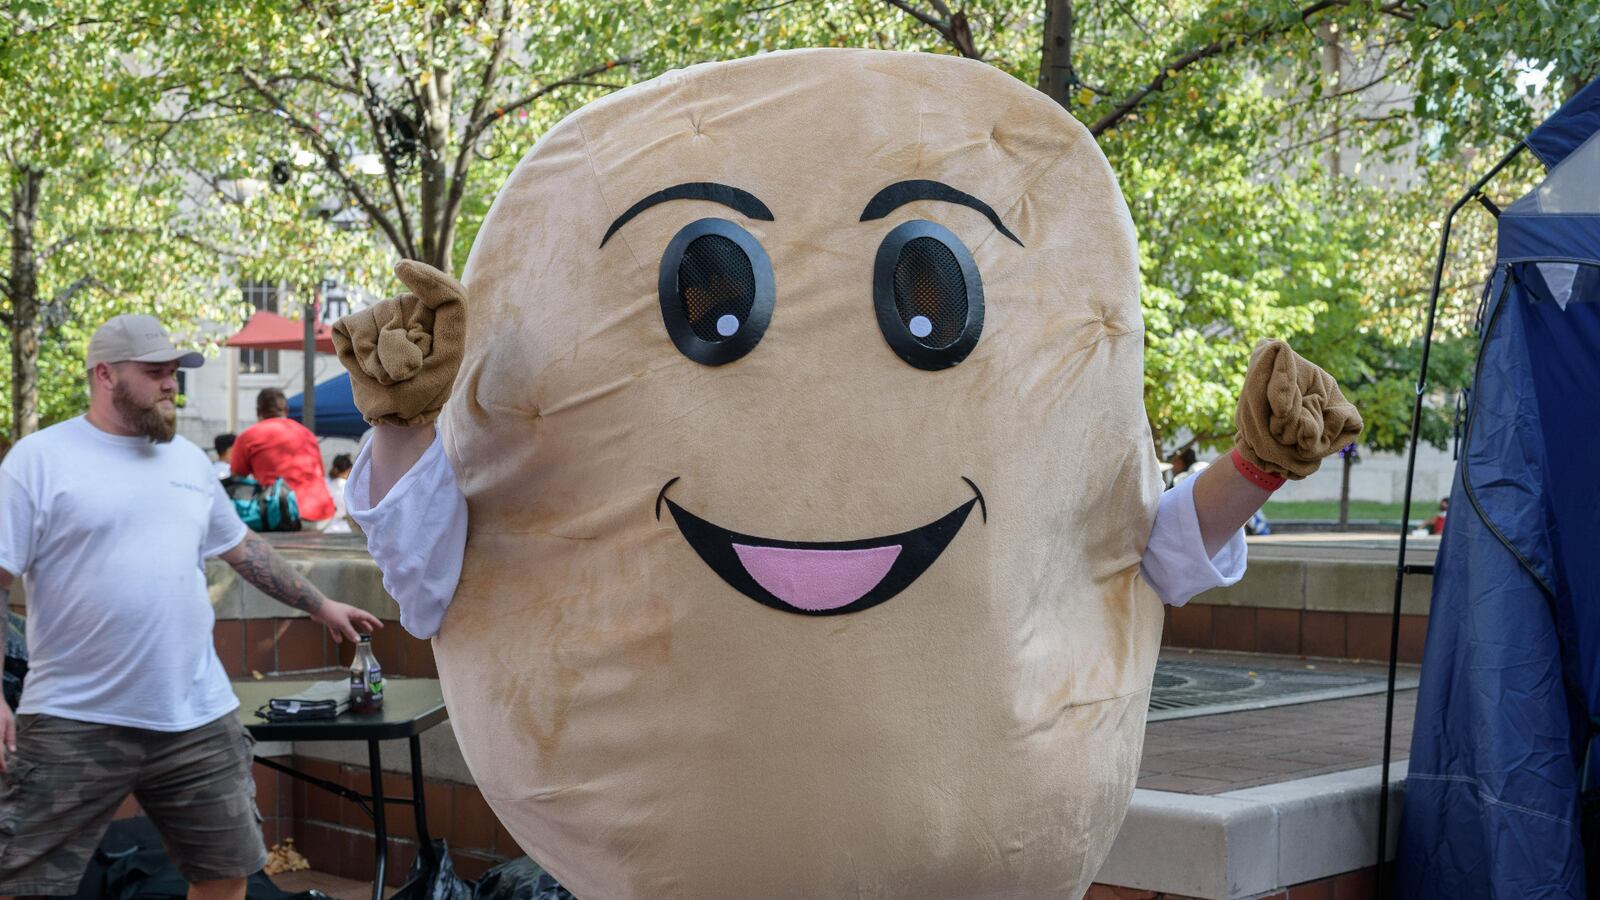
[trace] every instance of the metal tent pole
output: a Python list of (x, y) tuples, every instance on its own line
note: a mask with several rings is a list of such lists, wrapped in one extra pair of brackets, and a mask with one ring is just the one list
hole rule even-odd
[(1394, 591), (1387, 684), (1385, 722), (1381, 770), (1377, 846), (1377, 898), (1383, 900), (1388, 894), (1388, 865), (1387, 858), (1390, 760), (1392, 740), (1399, 629), (1404, 578), (1407, 573), (1406, 554), (1421, 412), (1427, 389), (1427, 374), (1438, 301), (1453, 220), (1457, 212), (1470, 201), (1478, 199), (1497, 217), (1499, 212), (1482, 194), (1482, 188), (1528, 146), (1520, 141), (1515, 148), (1504, 156), (1452, 205), (1445, 219), (1432, 279), (1418, 381), (1416, 385), (1411, 423)]
[(308, 300), (303, 306), (303, 357), (302, 423), (309, 430), (315, 432), (315, 400), (316, 330), (320, 293), (320, 284), (313, 296), (317, 300)]

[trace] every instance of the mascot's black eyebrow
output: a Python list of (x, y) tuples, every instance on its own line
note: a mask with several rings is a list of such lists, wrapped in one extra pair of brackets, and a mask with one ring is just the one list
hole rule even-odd
[(919, 200), (932, 200), (952, 203), (968, 207), (984, 215), (1000, 233), (1020, 246), (1025, 246), (1002, 222), (992, 208), (980, 199), (938, 181), (918, 179), (898, 182), (881, 190), (871, 199), (862, 213), (860, 221), (869, 221), (883, 218), (902, 205)]
[(611, 236), (630, 220), (652, 206), (673, 200), (686, 199), (705, 200), (721, 204), (737, 211), (754, 220), (773, 221), (773, 216), (767, 206), (749, 192), (723, 184), (710, 182), (694, 182), (675, 185), (647, 196), (634, 204), (619, 216), (610, 226), (601, 241), (602, 248)]

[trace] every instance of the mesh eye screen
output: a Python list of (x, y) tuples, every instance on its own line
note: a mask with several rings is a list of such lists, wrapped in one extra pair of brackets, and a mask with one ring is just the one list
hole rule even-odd
[(959, 237), (943, 226), (927, 220), (911, 220), (894, 227), (882, 240), (875, 255), (872, 293), (874, 309), (881, 333), (891, 349), (908, 364), (932, 372), (957, 365), (971, 353), (981, 336), (984, 316), (984, 291), (976, 263)]
[(734, 241), (720, 235), (708, 234), (695, 238), (685, 249), (678, 268), (678, 293), (687, 319), (696, 336), (707, 342), (720, 342), (728, 337), (719, 331), (718, 322), (723, 316), (732, 315), (741, 323), (748, 320), (755, 298), (755, 279), (752, 265), (747, 255)]
[(965, 278), (956, 255), (942, 242), (932, 237), (918, 237), (909, 241), (901, 248), (894, 272), (895, 303), (902, 322), (909, 327), (916, 316), (925, 317), (932, 326), (931, 332), (916, 339), (930, 348), (945, 348), (959, 338), (967, 322), (968, 300)]
[(740, 226), (723, 219), (707, 218), (688, 223), (676, 233), (662, 253), (656, 290), (663, 323), (674, 345), (687, 359), (705, 366), (720, 366), (742, 358), (759, 344), (772, 317), (776, 292), (770, 259), (756, 238)]

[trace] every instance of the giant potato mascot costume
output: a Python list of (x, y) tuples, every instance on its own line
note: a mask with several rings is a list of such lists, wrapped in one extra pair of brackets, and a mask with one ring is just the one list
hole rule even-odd
[(479, 232), (461, 290), (440, 273), (401, 270), (414, 290), (384, 338), (341, 335), (348, 365), (414, 325), (466, 329), (455, 380), (428, 370), (428, 338), (413, 341), (403, 366), (366, 370), (386, 385), (412, 378), (436, 395), (414, 409), (364, 409), (373, 420), (416, 424), (443, 401), (443, 449), (470, 514), (457, 587), (434, 644), (455, 732), (477, 784), (510, 834), (580, 898), (1079, 897), (1117, 833), (1134, 785), (1163, 611), (1139, 567), (1162, 488), (1142, 401), (1143, 332), (1134, 228), (1109, 166), (1086, 130), (1046, 96), (983, 64), (933, 55), (801, 50), (673, 72), (588, 105), (551, 130), (511, 174)]

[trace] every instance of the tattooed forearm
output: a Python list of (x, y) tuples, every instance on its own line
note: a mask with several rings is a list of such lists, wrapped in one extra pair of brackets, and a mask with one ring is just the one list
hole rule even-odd
[(325, 599), (321, 592), (304, 577), (293, 569), (284, 558), (273, 550), (266, 540), (252, 532), (248, 534), (238, 547), (223, 557), (240, 576), (266, 594), (285, 604), (308, 613), (318, 611)]

